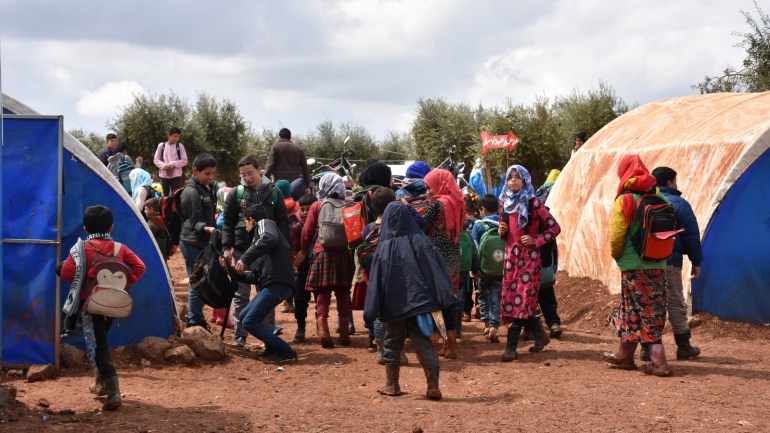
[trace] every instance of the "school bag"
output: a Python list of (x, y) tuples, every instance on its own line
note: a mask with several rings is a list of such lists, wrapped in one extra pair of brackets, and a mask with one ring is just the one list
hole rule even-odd
[[(162, 143), (161, 149), (160, 160), (164, 162), (164, 158), (165, 148), (167, 144), (167, 141)], [(175, 146), (176, 150), (177, 160), (181, 159), (180, 150), (180, 143), (177, 142)]]
[(472, 265), (473, 253), (472, 240), (469, 234), (465, 230), (461, 230), (459, 238), (459, 245), (461, 254), (460, 267), (460, 272), (470, 272)]
[[(238, 185), (236, 188), (236, 200), (241, 208), (241, 212), (245, 212), (245, 208), (248, 208), (247, 203), (244, 199), (245, 191), (245, 185)], [(277, 202), (278, 198), (278, 189), (273, 186), (272, 193), (272, 203), (273, 205)], [(262, 204), (263, 200), (259, 202), (255, 201), (254, 204)]]
[(654, 262), (662, 260), (667, 260), (672, 256), (675, 238), (676, 234), (685, 230), (677, 229), (675, 208), (667, 201), (656, 194), (646, 194), (640, 195), (634, 194), (636, 205), (635, 219), (639, 222), (639, 228), (631, 237), (632, 245), (644, 262)]
[(366, 283), (368, 284), (369, 274), (373, 260), (375, 251), (379, 241), (381, 226), (380, 224), (375, 224), (359, 247), (355, 251), (361, 266), (362, 275)]
[(186, 218), (182, 213), (181, 200), (181, 196), (185, 187), (181, 187), (173, 191), (171, 195), (162, 197), (160, 204), (160, 209), (161, 219), (168, 233), (171, 244), (175, 247), (179, 245), (181, 232), (183, 224)]
[[(203, 303), (213, 308), (227, 308), (224, 317), (229, 317), (229, 309), (238, 286), (237, 278), (232, 277), (234, 273), (226, 259), (224, 268), (221, 264), (219, 259), (224, 257), (219, 240), (220, 230), (212, 230), (209, 244), (202, 252), (196, 260), (188, 282)], [(225, 326), (223, 326), (221, 335), (223, 337)]]
[(132, 193), (131, 183), (129, 175), (134, 168), (134, 166), (127, 161), (124, 160), (118, 163), (116, 170), (117, 172), (116, 176), (118, 180), (129, 195), (133, 194)]
[(321, 203), (319, 213), (319, 219), (318, 242), (327, 250), (343, 250), (348, 248), (348, 242), (344, 224), (342, 218), (342, 210), (345, 206), (345, 202), (343, 199), (331, 198), (325, 198)]
[(414, 196), (406, 198), (408, 204), (410, 204), (420, 215), (424, 215), (427, 208), (430, 203), (427, 194), (422, 195)]
[(366, 225), (376, 220), (376, 216), (374, 212), (371, 199), (373, 192), (377, 187), (362, 191), (361, 199), (351, 203), (347, 203), (342, 210), (342, 219), (345, 230), (349, 250), (355, 250), (363, 241), (363, 233)]
[(145, 188), (147, 192), (145, 201), (146, 200), (152, 199), (154, 198), (161, 199), (162, 195), (155, 189), (151, 186), (145, 186), (142, 188)]
[(115, 242), (112, 256), (104, 254), (89, 241), (85, 243), (96, 253), (93, 258), (89, 269), (95, 271), (95, 277), (88, 280), (88, 293), (84, 306), (85, 311), (90, 314), (118, 318), (127, 317), (131, 313), (133, 302), (127, 291), (128, 287), (128, 279), (131, 272), (128, 266), (117, 256), (122, 246), (119, 242)]
[(485, 277), (498, 278), (504, 277), (503, 275), (506, 241), (500, 237), (498, 230), (499, 223), (497, 221), (485, 220), (480, 221), (485, 230), (480, 239), (479, 245), (480, 267), (480, 271)]

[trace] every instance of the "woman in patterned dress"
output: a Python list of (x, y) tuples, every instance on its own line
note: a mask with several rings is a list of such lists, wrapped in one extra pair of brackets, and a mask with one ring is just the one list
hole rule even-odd
[[(464, 225), (465, 213), (463, 195), (453, 176), (449, 171), (442, 169), (434, 169), (424, 177), (424, 181), (430, 202), (423, 215), (426, 225), (426, 232), (438, 249), (445, 263), (456, 297), (459, 292), (460, 250), (459, 245), (459, 237)], [(452, 306), (442, 311), (447, 331), (447, 340), (443, 349), (438, 354), (448, 359), (456, 359), (456, 328), (455, 323), (456, 307)]]
[(317, 237), (320, 209), (326, 198), (344, 200), (346, 192), (343, 179), (335, 173), (327, 173), (320, 179), (318, 196), (320, 200), (312, 203), (301, 235), (300, 251), (295, 258), (294, 264), (297, 268), (305, 261), (310, 244), (314, 242), (313, 257), (306, 283), (306, 291), (317, 291), (316, 307), (317, 325), (322, 347), (331, 349), (334, 345), (329, 332), (328, 318), (331, 293), (334, 292), (337, 303), (337, 309), (339, 320), (339, 345), (350, 345), (349, 328), (350, 290), (353, 273), (353, 258), (348, 248), (337, 250), (324, 249)]
[(672, 375), (672, 371), (668, 366), (661, 338), (666, 319), (666, 260), (651, 262), (644, 262), (631, 243), (632, 236), (640, 230), (640, 223), (636, 218), (636, 202), (643, 193), (654, 193), (666, 200), (656, 187), (656, 178), (651, 175), (638, 155), (627, 155), (620, 160), (617, 172), (620, 180), (610, 222), (610, 239), (611, 253), (621, 272), (621, 289), (619, 306), (614, 310), (610, 325), (612, 332), (620, 338), (619, 350), (615, 353), (603, 352), (602, 359), (620, 369), (635, 370), (634, 355), (638, 343), (650, 343), (651, 363), (643, 365), (644, 373), (663, 377)]
[(501, 205), (501, 214), (499, 232), (502, 238), (506, 240), (506, 251), (504, 265), (503, 287), (501, 301), (501, 321), (510, 325), (508, 332), (506, 349), (502, 357), (503, 362), (510, 362), (517, 358), (516, 350), (522, 327), (529, 326), (534, 334), (535, 343), (529, 350), (533, 352), (540, 352), (548, 342), (541, 320), (536, 314), (542, 266), (541, 267), (540, 248), (555, 238), (561, 230), (559, 225), (541, 201), (536, 198), (529, 172), (521, 165), (512, 165), (506, 171), (506, 183), (500, 195)]

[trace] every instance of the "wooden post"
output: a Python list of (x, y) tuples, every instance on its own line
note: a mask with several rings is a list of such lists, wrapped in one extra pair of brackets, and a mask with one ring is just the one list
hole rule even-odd
[(488, 187), (488, 193), (493, 194), (494, 194), (494, 190), (491, 178), (491, 173), (489, 163), (487, 158), (485, 158), (486, 172), (487, 181)]

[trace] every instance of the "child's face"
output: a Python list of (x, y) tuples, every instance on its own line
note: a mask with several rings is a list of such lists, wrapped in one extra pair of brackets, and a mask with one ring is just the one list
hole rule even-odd
[(157, 213), (153, 208), (149, 206), (145, 206), (144, 209), (144, 213), (149, 217), (158, 215), (157, 214)]
[(197, 181), (205, 185), (209, 185), (213, 182), (216, 171), (216, 167), (208, 167), (201, 171), (196, 170), (198, 169), (193, 168), (193, 174)]
[(174, 134), (169, 134), (168, 137), (168, 143), (172, 145), (175, 144), (180, 141), (181, 137), (181, 134), (176, 133)]
[(311, 205), (305, 205), (304, 206), (300, 206), (300, 218), (303, 223), (306, 219), (309, 213)]
[(249, 232), (253, 231), (256, 225), (256, 220), (252, 218), (245, 218), (244, 222), (245, 222), (247, 232)]
[(426, 191), (426, 195), (429, 197), (433, 197), (434, 195), (434, 193), (430, 186), (426, 183), (425, 185)]
[(118, 139), (116, 138), (112, 139), (110, 139), (106, 141), (106, 147), (111, 150), (115, 150), (118, 144)]
[(251, 164), (239, 167), (239, 172), (240, 176), (243, 180), (246, 185), (253, 188), (259, 188), (261, 184), (262, 172), (260, 168), (256, 168)]
[(507, 180), (507, 188), (513, 192), (519, 192), (523, 187), (523, 181), (519, 174), (516, 170), (512, 170), (511, 174)]

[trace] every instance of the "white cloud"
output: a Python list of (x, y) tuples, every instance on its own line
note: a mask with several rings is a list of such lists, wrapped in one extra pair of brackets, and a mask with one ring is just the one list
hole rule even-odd
[(112, 82), (107, 83), (94, 91), (86, 91), (77, 102), (75, 108), (76, 112), (82, 116), (102, 118), (107, 117), (111, 117), (118, 113), (119, 108), (130, 104), (133, 100), (135, 95), (140, 95), (146, 93), (143, 87), (135, 81), (127, 81)]

